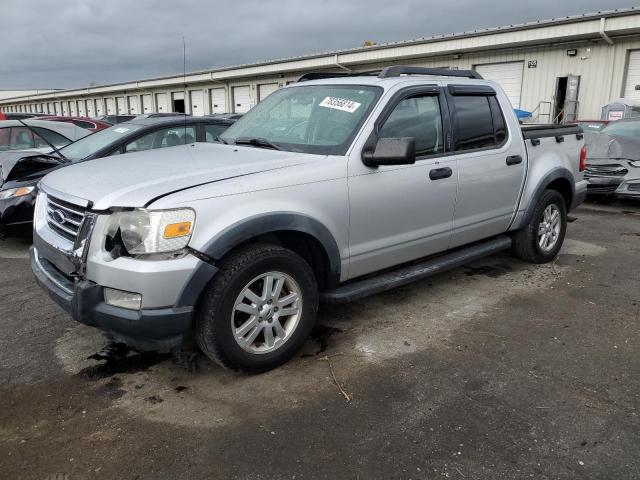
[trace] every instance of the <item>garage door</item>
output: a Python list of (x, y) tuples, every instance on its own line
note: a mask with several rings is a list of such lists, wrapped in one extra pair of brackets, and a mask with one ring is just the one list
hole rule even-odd
[(225, 88), (215, 88), (210, 90), (211, 104), (211, 113), (227, 113), (226, 97)]
[(128, 113), (127, 110), (125, 99), (125, 97), (117, 97), (116, 99), (117, 111), (119, 115), (124, 115)]
[(156, 96), (157, 112), (167, 112), (168, 110), (168, 103), (167, 94), (165, 93), (156, 94)]
[(86, 116), (85, 105), (85, 104), (84, 100), (79, 100), (77, 101), (78, 109), (78, 115), (83, 117)]
[(95, 101), (92, 99), (88, 99), (90, 100), (86, 100), (86, 106), (87, 116), (91, 118), (95, 117)]
[(145, 94), (143, 95), (142, 96), (142, 103), (143, 113), (150, 113), (153, 111), (152, 104), (152, 99), (151, 94)]
[(252, 106), (251, 101), (250, 90), (250, 86), (243, 86), (239, 87), (233, 87), (233, 111), (236, 113), (246, 113)]
[(136, 95), (128, 96), (128, 98), (129, 114), (135, 114), (136, 115), (140, 113), (139, 100), (138, 96)]
[(107, 98), (106, 101), (106, 114), (109, 115), (115, 115), (116, 113), (115, 102), (113, 98)]
[(204, 116), (204, 96), (202, 90), (194, 90), (189, 92), (190, 102), (190, 111), (193, 116)]
[(272, 83), (270, 84), (262, 84), (258, 86), (259, 100), (260, 101), (264, 100), (268, 95), (272, 93), (279, 88), (277, 83)]
[(514, 108), (520, 108), (524, 62), (510, 62), (503, 63), (476, 65), (475, 70), (483, 76), (483, 78), (497, 82), (503, 89), (510, 100)]
[(640, 100), (640, 51), (630, 51), (629, 55), (624, 92), (624, 98), (635, 100)]

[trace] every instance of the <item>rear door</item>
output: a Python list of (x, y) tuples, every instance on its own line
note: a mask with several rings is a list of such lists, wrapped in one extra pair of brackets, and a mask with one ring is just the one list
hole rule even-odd
[(448, 119), (444, 98), (438, 86), (411, 87), (402, 90), (393, 97), (376, 122), (377, 138), (414, 137), (416, 141), (417, 159), (414, 165), (382, 166), (375, 168), (365, 166), (359, 156), (350, 160), (349, 174), (350, 222), (350, 259), (349, 274), (352, 278), (446, 250), (450, 242), (457, 185), (456, 159), (446, 156), (445, 143)]
[(497, 91), (488, 85), (448, 85), (447, 96), (452, 123), (453, 148), (458, 170), (459, 180), (453, 227), (452, 246), (458, 246), (505, 232), (512, 219), (523, 184), (526, 170), (526, 155), (519, 126), (513, 114), (504, 115), (500, 105), (509, 105), (506, 96), (500, 92), (500, 103)]

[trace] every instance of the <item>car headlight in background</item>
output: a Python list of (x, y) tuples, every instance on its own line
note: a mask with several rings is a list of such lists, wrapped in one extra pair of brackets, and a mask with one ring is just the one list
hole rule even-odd
[(195, 220), (195, 213), (192, 209), (160, 210), (156, 211), (141, 209), (119, 212), (113, 215), (109, 231), (113, 232), (119, 229), (122, 242), (129, 255), (138, 255), (175, 252), (186, 247), (191, 237)]
[(35, 186), (30, 186), (26, 187), (22, 187), (0, 191), (0, 200), (8, 199), (11, 198), (15, 198), (27, 195), (34, 191)]
[(629, 161), (629, 165), (636, 168), (640, 168), (640, 161)]

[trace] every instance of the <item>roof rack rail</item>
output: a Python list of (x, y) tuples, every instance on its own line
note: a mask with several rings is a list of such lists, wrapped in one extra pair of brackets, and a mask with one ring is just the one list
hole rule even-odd
[(386, 78), (397, 77), (403, 75), (423, 75), (438, 76), (459, 77), (477, 79), (483, 79), (483, 77), (477, 72), (473, 70), (457, 70), (433, 68), (429, 68), (406, 66), (391, 66), (383, 69), (378, 76), (380, 78)]
[(301, 82), (322, 79), (341, 77), (368, 76), (381, 74), (379, 69), (374, 71), (354, 72), (311, 72), (303, 74), (297, 81)]

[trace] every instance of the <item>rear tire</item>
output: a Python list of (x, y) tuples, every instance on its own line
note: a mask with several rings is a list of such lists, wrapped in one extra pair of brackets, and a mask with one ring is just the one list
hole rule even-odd
[(293, 357), (305, 341), (315, 324), (318, 306), (318, 287), (313, 271), (307, 262), (290, 250), (275, 245), (251, 244), (234, 251), (223, 260), (220, 270), (206, 289), (196, 315), (195, 328), (196, 341), (205, 355), (225, 368), (253, 373), (268, 371), (281, 365)]
[(555, 259), (561, 249), (566, 232), (567, 224), (567, 209), (564, 198), (557, 190), (545, 190), (541, 196), (528, 224), (522, 229), (513, 234), (512, 252), (517, 258), (533, 263), (546, 263)]

